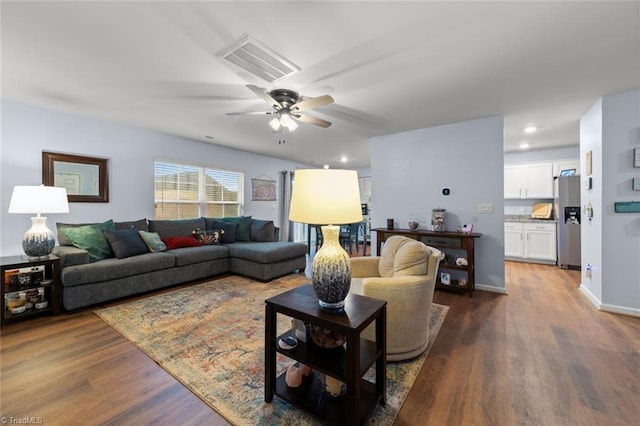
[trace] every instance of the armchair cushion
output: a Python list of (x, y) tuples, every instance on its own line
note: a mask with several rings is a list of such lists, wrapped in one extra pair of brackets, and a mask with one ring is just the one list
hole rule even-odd
[(379, 276), (384, 277), (415, 275), (422, 275), (426, 274), (427, 268), (427, 259), (430, 255), (430, 251), (429, 247), (419, 241), (401, 236), (393, 236), (386, 240), (379, 265)]

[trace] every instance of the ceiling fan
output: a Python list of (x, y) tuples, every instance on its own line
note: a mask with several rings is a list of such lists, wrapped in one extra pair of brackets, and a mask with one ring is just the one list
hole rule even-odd
[(311, 124), (325, 128), (331, 126), (331, 122), (309, 115), (304, 112), (335, 102), (331, 95), (325, 95), (313, 98), (302, 99), (297, 92), (287, 89), (275, 89), (268, 92), (264, 89), (254, 85), (247, 85), (246, 87), (270, 104), (273, 109), (272, 111), (261, 111), (239, 112), (226, 113), (226, 115), (273, 115), (275, 116), (269, 123), (275, 131), (285, 128), (291, 131), (295, 130), (298, 126), (296, 121)]

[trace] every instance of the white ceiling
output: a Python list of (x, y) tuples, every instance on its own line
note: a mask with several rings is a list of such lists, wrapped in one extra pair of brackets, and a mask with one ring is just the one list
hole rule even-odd
[[(640, 88), (640, 2), (375, 2), (293, 2), (273, 1), (251, 2), (57, 2), (1, 2), (2, 34), (2, 97), (55, 109), (138, 126), (183, 137), (310, 164), (345, 167), (338, 159), (347, 156), (346, 168), (368, 167), (370, 137), (494, 115), (505, 116), (505, 152), (516, 151), (522, 141), (528, 141), (535, 150), (579, 144), (579, 118), (602, 95)], [(226, 112), (266, 110), (270, 107), (245, 87), (246, 83), (268, 88), (290, 88), (309, 98), (329, 93), (336, 101), (311, 113), (334, 123), (327, 129), (305, 124), (286, 136), (271, 133), (267, 116), (225, 116)], [(270, 84), (218, 60), (215, 53), (238, 39), (245, 32), (302, 68), (300, 72)], [(521, 129), (532, 124), (543, 127), (534, 135), (524, 135)]]

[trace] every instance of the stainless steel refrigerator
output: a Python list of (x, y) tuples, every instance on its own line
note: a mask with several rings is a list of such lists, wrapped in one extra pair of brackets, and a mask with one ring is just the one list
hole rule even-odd
[(562, 268), (580, 269), (581, 263), (581, 229), (580, 176), (560, 176), (558, 179), (558, 191), (554, 200), (555, 216), (558, 220), (557, 229), (557, 243), (558, 265)]

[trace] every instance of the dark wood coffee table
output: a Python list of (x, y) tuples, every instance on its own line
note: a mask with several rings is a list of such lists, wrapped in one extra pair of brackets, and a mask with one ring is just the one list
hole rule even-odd
[[(352, 294), (346, 298), (344, 313), (336, 314), (321, 310), (311, 285), (305, 285), (267, 299), (265, 309), (265, 401), (269, 403), (276, 395), (326, 423), (356, 425), (364, 422), (378, 402), (384, 405), (386, 401), (386, 301)], [(292, 334), (290, 329), (281, 336), (276, 336), (277, 313), (347, 335), (346, 347), (331, 349), (320, 348), (310, 341), (304, 342), (299, 341), (296, 348), (289, 350), (280, 349), (277, 344), (278, 339)], [(346, 384), (346, 394), (336, 399), (323, 395), (320, 382), (316, 379), (298, 388), (288, 388), (285, 382), (286, 372), (277, 377), (276, 368), (276, 356), (278, 352), (294, 360), (312, 367), (315, 375), (320, 372), (336, 378)], [(360, 337), (361, 332), (375, 320), (376, 343)], [(375, 385), (362, 377), (375, 362)]]

